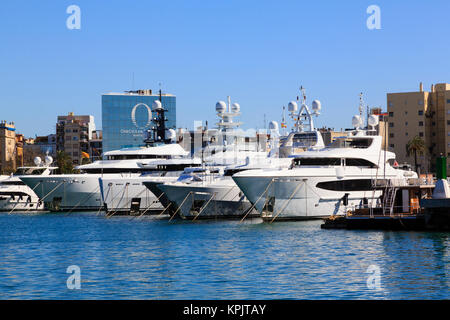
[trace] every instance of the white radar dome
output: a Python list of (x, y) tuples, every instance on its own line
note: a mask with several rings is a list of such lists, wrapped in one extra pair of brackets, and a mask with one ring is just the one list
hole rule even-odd
[(47, 155), (44, 160), (46, 165), (49, 165), (53, 162), (53, 158), (52, 157)]
[(292, 102), (289, 102), (288, 106), (288, 110), (290, 113), (294, 113), (297, 112), (298, 108), (298, 106), (296, 102), (294, 101), (290, 101)]
[(158, 110), (162, 109), (162, 105), (160, 101), (159, 100), (155, 100), (152, 105), (153, 110)]
[(173, 129), (169, 129), (167, 134), (167, 138), (171, 140), (174, 140), (176, 137), (176, 131)]
[(321, 108), (321, 102), (318, 100), (314, 100), (312, 103), (312, 110), (316, 113), (320, 112)]
[(368, 119), (368, 122), (369, 126), (377, 126), (379, 122), (379, 120), (378, 116), (374, 115), (370, 115)]
[(42, 163), (42, 161), (40, 157), (35, 157), (34, 160), (35, 165), (38, 166)]
[(356, 115), (352, 117), (352, 125), (354, 128), (358, 128), (362, 126), (362, 120), (361, 116), (357, 115)]
[(220, 113), (224, 113), (226, 110), (226, 103), (224, 101), (220, 101), (216, 103), (216, 112)]
[(233, 103), (231, 107), (232, 112), (236, 113), (240, 112), (240, 105), (237, 103)]
[(276, 121), (271, 121), (269, 124), (269, 130), (272, 130), (277, 131), (278, 129), (278, 122)]

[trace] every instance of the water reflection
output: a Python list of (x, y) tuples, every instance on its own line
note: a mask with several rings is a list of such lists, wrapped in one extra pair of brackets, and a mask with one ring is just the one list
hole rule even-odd
[[(297, 299), (440, 299), (449, 297), (449, 241), (447, 233), (389, 232), (329, 230), (320, 230), (320, 221), (269, 224), (254, 220), (242, 224), (237, 221), (187, 222), (169, 222), (165, 220), (146, 218), (141, 220), (119, 217), (108, 219), (94, 214), (74, 213), (70, 215), (0, 215), (0, 298), (89, 299)], [(68, 290), (66, 268), (74, 264), (81, 267), (82, 290)], [(366, 287), (368, 265), (378, 265), (381, 270), (381, 290), (371, 290)]]

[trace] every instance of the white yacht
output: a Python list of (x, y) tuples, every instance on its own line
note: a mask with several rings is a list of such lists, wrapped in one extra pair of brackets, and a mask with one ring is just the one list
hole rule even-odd
[[(312, 219), (345, 214), (349, 208), (362, 204), (373, 205), (381, 195), (381, 191), (374, 191), (372, 184), (374, 180), (385, 179), (405, 180), (412, 178), (417, 178), (417, 173), (394, 168), (390, 163), (395, 161), (395, 153), (382, 150), (382, 137), (374, 134), (373, 130), (362, 130), (363, 123), (360, 109), (360, 115), (352, 117), (355, 130), (348, 132), (347, 136), (339, 137), (327, 148), (306, 151), (294, 157), (293, 163), (290, 168), (277, 170), (256, 170), (246, 171), (233, 175), (233, 179), (245, 195), (261, 214), (263, 219), (268, 221)], [(373, 127), (378, 124), (378, 118), (374, 116), (369, 116), (369, 125)]]
[[(148, 188), (158, 188), (170, 201), (176, 213), (182, 218), (189, 219), (234, 218), (250, 217), (258, 215), (257, 211), (253, 209), (251, 204), (230, 177), (235, 173), (253, 169), (270, 168), (288, 168), (293, 159), (278, 157), (282, 155), (289, 155), (302, 152), (309, 148), (324, 148), (323, 141), (320, 133), (314, 127), (312, 116), (318, 115), (320, 108), (320, 101), (314, 100), (314, 113), (312, 114), (306, 104), (306, 97), (302, 91), (304, 98), (300, 111), (298, 111), (296, 102), (289, 102), (289, 110), (296, 121), (295, 130), (282, 140), (281, 146), (278, 150), (278, 124), (274, 121), (270, 122), (271, 139), (270, 154), (265, 153), (248, 153), (245, 164), (236, 162), (222, 170), (223, 174), (212, 173), (208, 174), (202, 173), (194, 173), (192, 177), (184, 176), (174, 182), (168, 182), (158, 185), (147, 183)], [(215, 106), (220, 116), (223, 109), (220, 102)], [(240, 152), (238, 154), (246, 155)]]
[(10, 212), (17, 211), (33, 211), (44, 210), (44, 204), (32, 189), (22, 182), (21, 177), (28, 176), (49, 176), (57, 167), (50, 166), (53, 160), (50, 156), (46, 155), (44, 164), (41, 160), (39, 157), (34, 158), (35, 166), (31, 166), (19, 167), (14, 174), (4, 179), (0, 180), (0, 211), (6, 211)]
[[(145, 172), (155, 172), (164, 171), (164, 167), (157, 166), (163, 160), (176, 160), (185, 159), (189, 156), (189, 152), (184, 150), (179, 144), (171, 143), (175, 137), (175, 131), (171, 129), (166, 131), (164, 124), (164, 110), (160, 101), (155, 101), (152, 107), (157, 116), (152, 120), (157, 123), (153, 129), (148, 131), (149, 135), (146, 140), (146, 146), (138, 148), (125, 148), (104, 153), (103, 160), (99, 160), (89, 164), (77, 166), (76, 169), (80, 170), (81, 174), (62, 174), (45, 177), (41, 176), (31, 176), (21, 177), (22, 181), (35, 191), (39, 198), (43, 200), (49, 210), (100, 210), (103, 206), (99, 182), (99, 178), (104, 177), (117, 178), (138, 176)], [(169, 136), (166, 140), (167, 131), (169, 132)]]

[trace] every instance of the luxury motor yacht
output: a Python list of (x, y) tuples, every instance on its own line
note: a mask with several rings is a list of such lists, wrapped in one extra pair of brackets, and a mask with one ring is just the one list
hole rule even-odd
[[(263, 169), (246, 171), (233, 175), (233, 179), (245, 195), (261, 214), (263, 219), (267, 221), (313, 219), (345, 214), (350, 207), (364, 204), (371, 205), (380, 200), (381, 191), (375, 191), (373, 187), (374, 181), (395, 179), (407, 183), (408, 179), (417, 178), (417, 173), (396, 168), (391, 165), (395, 160), (395, 154), (382, 149), (382, 137), (374, 134), (374, 130), (361, 129), (363, 125), (362, 114), (362, 100), (361, 98), (360, 115), (354, 116), (352, 122), (355, 129), (345, 136), (337, 138), (331, 145), (323, 149), (309, 150), (295, 156), (291, 167), (279, 170), (271, 170)], [(372, 114), (368, 120), (368, 125), (373, 128), (378, 124), (378, 117)]]
[(34, 158), (35, 166), (31, 166), (19, 167), (14, 174), (0, 181), (0, 211), (6, 211), (10, 212), (17, 211), (33, 211), (44, 210), (44, 203), (39, 198), (34, 191), (35, 191), (22, 182), (21, 178), (27, 176), (49, 176), (58, 167), (52, 167), (51, 164), (53, 160), (50, 156), (47, 155), (43, 163), (40, 157)]
[(164, 166), (159, 166), (162, 160), (178, 161), (181, 165), (181, 170), (186, 166), (196, 165), (195, 160), (189, 158), (189, 152), (184, 150), (179, 144), (174, 143), (175, 131), (171, 129), (166, 130), (165, 125), (164, 109), (159, 101), (155, 101), (151, 107), (157, 116), (152, 120), (155, 125), (152, 129), (147, 131), (148, 135), (145, 141), (146, 146), (135, 148), (125, 148), (104, 153), (103, 158), (90, 164), (81, 165), (76, 167), (82, 173), (78, 174), (64, 174), (48, 176), (31, 176), (21, 177), (22, 181), (35, 191), (39, 198), (44, 200), (46, 207), (51, 210), (99, 210), (103, 208), (103, 204), (99, 182), (100, 177), (118, 178), (139, 176), (143, 173), (156, 172), (160, 173), (165, 170)]
[[(324, 147), (321, 135), (315, 128), (312, 117), (319, 114), (321, 102), (314, 100), (312, 113), (306, 104), (306, 97), (302, 87), (303, 101), (299, 111), (295, 101), (289, 103), (289, 109), (292, 118), (296, 120), (295, 129), (288, 136), (283, 138), (280, 149), (278, 139), (278, 122), (272, 121), (268, 127), (271, 133), (270, 152), (259, 156), (248, 156), (245, 164), (236, 164), (229, 166), (219, 174), (214, 173), (208, 174), (202, 173), (194, 175), (190, 178), (181, 176), (179, 180), (158, 185), (147, 183), (148, 188), (159, 188), (161, 192), (165, 194), (170, 201), (176, 213), (181, 217), (187, 219), (235, 218), (250, 217), (259, 215), (231, 178), (234, 173), (255, 169), (275, 169), (288, 168), (293, 160), (286, 157), (281, 157), (303, 152), (311, 148), (319, 149)], [(221, 110), (219, 105), (217, 110)]]

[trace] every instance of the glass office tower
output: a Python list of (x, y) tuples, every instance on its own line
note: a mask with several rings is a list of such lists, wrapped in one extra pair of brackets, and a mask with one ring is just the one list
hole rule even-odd
[(138, 90), (122, 93), (110, 93), (102, 95), (102, 118), (103, 140), (103, 152), (124, 148), (144, 146), (145, 132), (152, 126), (151, 119), (156, 114), (152, 114), (152, 103), (161, 98), (162, 105), (167, 111), (165, 114), (167, 118), (166, 129), (176, 129), (176, 96), (168, 94), (152, 94), (152, 90)]

